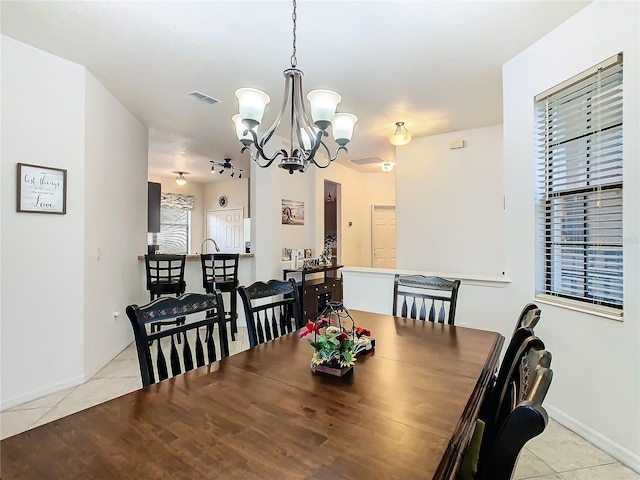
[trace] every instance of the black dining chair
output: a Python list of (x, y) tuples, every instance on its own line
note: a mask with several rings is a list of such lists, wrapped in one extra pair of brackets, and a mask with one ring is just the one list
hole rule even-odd
[(460, 280), (449, 280), (438, 277), (418, 275), (404, 275), (396, 274), (394, 278), (393, 309), (392, 314), (399, 317), (426, 320), (454, 325), (458, 292), (460, 285)]
[(456, 480), (511, 480), (519, 454), (526, 443), (543, 432), (548, 424), (548, 415), (542, 404), (551, 383), (553, 372), (549, 367), (536, 366), (538, 356), (534, 356), (533, 361), (523, 361), (520, 367), (521, 386), (517, 388), (516, 403), (499, 420), (494, 435), (488, 436), (482, 421), (478, 421), (472, 440), (464, 452), (461, 466)]
[(482, 445), (480, 451), (481, 458), (494, 442), (510, 413), (524, 398), (533, 385), (534, 373), (538, 368), (550, 368), (551, 362), (551, 353), (545, 349), (545, 343), (534, 334), (532, 329), (528, 327), (521, 327), (514, 334), (508, 346), (500, 366), (495, 382), (486, 394), (480, 409), (479, 418), (483, 425)]
[(273, 279), (266, 283), (259, 281), (247, 287), (239, 286), (239, 292), (244, 308), (250, 347), (252, 348), (258, 345), (272, 340), (302, 327), (300, 304), (297, 285), (294, 279), (283, 281)]
[[(143, 386), (147, 386), (170, 377), (214, 362), (221, 358), (229, 356), (229, 345), (223, 313), (224, 311), (220, 291), (213, 294), (200, 294), (188, 293), (176, 298), (172, 297), (162, 297), (142, 306), (130, 305), (125, 309), (133, 329)], [(172, 326), (161, 331), (154, 331), (150, 326), (160, 321)], [(214, 337), (216, 329), (218, 336), (217, 346)], [(178, 318), (182, 319), (184, 323), (176, 324)], [(177, 347), (175, 343), (182, 343), (181, 347)]]
[(200, 254), (203, 283), (203, 287), (207, 293), (212, 293), (216, 290), (230, 294), (229, 306), (229, 310), (225, 312), (225, 317), (230, 323), (232, 340), (235, 341), (235, 336), (237, 332), (237, 320), (238, 316), (237, 309), (237, 290), (239, 285), (238, 276), (238, 272), (239, 254), (225, 253)]

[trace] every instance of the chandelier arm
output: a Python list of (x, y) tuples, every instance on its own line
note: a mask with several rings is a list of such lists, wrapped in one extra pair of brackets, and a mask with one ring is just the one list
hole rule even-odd
[[(310, 151), (306, 154), (304, 159), (308, 162), (315, 163), (313, 164), (318, 165), (314, 158), (317, 151), (322, 144), (326, 150), (326, 145), (321, 141), (322, 136), (329, 136), (326, 132), (319, 130), (316, 135), (313, 145)], [(314, 137), (309, 137), (312, 138)]]
[[(243, 153), (248, 150), (250, 154), (251, 159), (256, 162), (259, 167), (264, 168), (268, 167), (281, 155), (286, 158), (287, 152), (283, 149), (278, 150), (270, 157), (267, 155), (262, 147), (257, 141), (257, 136), (254, 130), (250, 129), (243, 134), (249, 133), (253, 138), (254, 150), (250, 149), (250, 145), (243, 146), (240, 153)], [(262, 165), (259, 160), (263, 159), (268, 163)]]
[(332, 162), (336, 160), (340, 151), (343, 150), (348, 153), (348, 149), (343, 146), (339, 146), (336, 151), (334, 156), (332, 156), (328, 148), (324, 142), (320, 142), (327, 153), (328, 161), (326, 165), (322, 165), (317, 162), (313, 157), (308, 160), (319, 168), (327, 168)]
[[(268, 141), (270, 140), (273, 134), (279, 125), (286, 109), (291, 88), (291, 80), (292, 76), (288, 74), (292, 69), (284, 71), (285, 81), (285, 85), (283, 99), (282, 103), (281, 108), (275, 120), (269, 129), (264, 133), (260, 139), (260, 148), (263, 148)], [(257, 138), (253, 140), (257, 147), (258, 145)]]

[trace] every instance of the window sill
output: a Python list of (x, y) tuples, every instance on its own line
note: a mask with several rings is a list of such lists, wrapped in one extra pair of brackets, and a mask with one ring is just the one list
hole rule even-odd
[(537, 302), (584, 313), (621, 322), (623, 321), (623, 311), (608, 307), (602, 306), (590, 305), (577, 301), (549, 295), (545, 295), (539, 294), (534, 297)]

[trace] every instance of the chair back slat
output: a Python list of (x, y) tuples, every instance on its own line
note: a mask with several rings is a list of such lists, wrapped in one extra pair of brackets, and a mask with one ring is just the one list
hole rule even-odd
[(420, 310), (419, 319), (422, 320), (426, 320), (426, 306), (425, 299), (422, 299), (422, 302)]
[[(427, 318), (432, 322), (447, 323), (452, 326), (455, 321), (455, 315), (458, 291), (460, 284), (460, 280), (449, 280), (438, 277), (431, 277), (420, 275), (405, 275), (395, 274), (394, 281), (393, 313), (396, 317), (400, 309), (400, 316), (406, 318), (425, 320)], [(426, 303), (429, 299), (431, 304), (428, 315), (426, 311)], [(418, 302), (423, 303), (418, 314)], [(435, 304), (437, 300), (439, 304), (437, 308)], [(410, 301), (411, 309), (407, 308)], [(397, 306), (401, 302), (399, 310)]]
[(261, 311), (257, 311), (255, 315), (255, 322), (258, 340), (260, 344), (265, 342), (265, 336), (263, 327), (263, 323), (261, 319)]
[(264, 312), (264, 321), (265, 337), (266, 341), (270, 341), (274, 339), (276, 337), (274, 333), (272, 333), (270, 322), (269, 311), (273, 312), (273, 307), (270, 309), (265, 309)]
[[(199, 367), (217, 360), (214, 330), (218, 332), (218, 341), (223, 357), (229, 354), (227, 332), (224, 320), (221, 294), (218, 290), (215, 294), (185, 294), (177, 298), (161, 297), (144, 306), (130, 305), (126, 310), (134, 332), (143, 385), (146, 386), (169, 377), (169, 367), (172, 376), (194, 369), (194, 362), (192, 346), (195, 341), (195, 364)], [(208, 359), (205, 359), (203, 344), (199, 332), (201, 326), (206, 330), (204, 341)], [(162, 330), (154, 331), (153, 326), (160, 322), (170, 326)], [(156, 350), (156, 363), (152, 362), (153, 350)], [(182, 319), (182, 323), (176, 324), (175, 319)], [(169, 351), (168, 363), (164, 352)], [(176, 343), (182, 343), (182, 348), (177, 347)]]
[(206, 343), (207, 345), (208, 363), (212, 363), (217, 361), (217, 355), (215, 343), (213, 337), (213, 326), (207, 326), (207, 339)]
[(196, 364), (198, 368), (205, 365), (203, 345), (200, 336), (200, 328), (196, 328), (196, 342), (195, 346), (196, 356)]
[[(166, 359), (163, 352), (161, 346), (161, 344), (158, 340), (157, 345), (157, 365), (158, 377), (160, 381), (168, 378), (168, 371), (167, 366)], [(148, 369), (149, 375), (151, 380), (148, 384), (155, 383), (153, 371), (152, 369)], [(144, 381), (144, 375), (143, 377), (143, 385), (147, 386)]]
[(194, 369), (194, 365), (192, 353), (188, 338), (186, 332), (183, 332), (183, 351), (182, 355), (184, 360), (185, 372), (189, 371)]
[(278, 321), (276, 317), (276, 309), (279, 317), (281, 312), (281, 308), (273, 308), (271, 311), (272, 314), (271, 319), (271, 328), (274, 339), (275, 338), (279, 337), (283, 333), (280, 329), (278, 325)]
[(248, 287), (240, 286), (239, 291), (244, 307), (250, 345), (252, 348), (258, 345), (275, 339), (296, 329), (301, 328), (300, 305), (298, 290), (295, 280), (291, 279), (287, 281), (271, 280), (267, 283), (261, 282), (256, 282)]
[(171, 334), (171, 343), (170, 358), (172, 377), (182, 373), (180, 366), (180, 361), (177, 350), (175, 344), (175, 336)]

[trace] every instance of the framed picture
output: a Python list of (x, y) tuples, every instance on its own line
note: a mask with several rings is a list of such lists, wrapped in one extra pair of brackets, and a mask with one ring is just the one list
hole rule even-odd
[(312, 250), (310, 249), (304, 249), (304, 258), (306, 259), (310, 259), (312, 256)]
[(66, 203), (67, 171), (62, 169), (46, 167), (27, 164), (17, 163), (17, 212), (59, 214), (66, 214)]
[(304, 225), (304, 202), (291, 200), (282, 199), (282, 225)]

